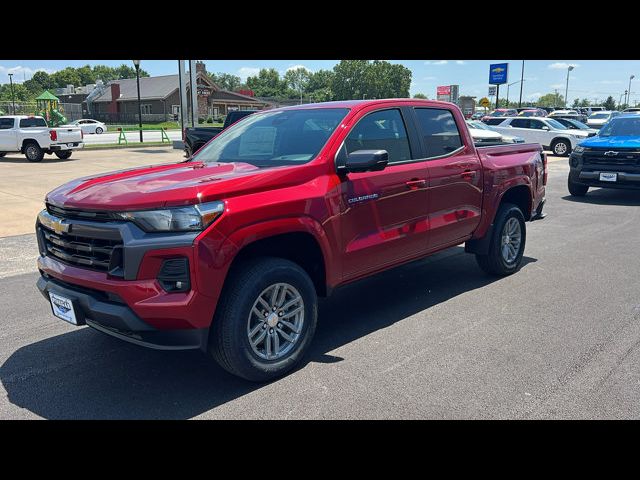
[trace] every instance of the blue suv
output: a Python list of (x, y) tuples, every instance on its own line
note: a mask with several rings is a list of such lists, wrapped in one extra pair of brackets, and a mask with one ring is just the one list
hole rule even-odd
[(568, 178), (568, 188), (571, 195), (578, 196), (585, 196), (590, 187), (634, 189), (640, 189), (640, 113), (621, 114), (613, 118), (602, 127), (597, 136), (589, 138), (577, 145), (570, 155), (570, 170)]

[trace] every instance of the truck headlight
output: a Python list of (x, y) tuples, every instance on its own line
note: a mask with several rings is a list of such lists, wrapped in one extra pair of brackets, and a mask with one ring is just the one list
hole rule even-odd
[(584, 150), (584, 147), (580, 145), (578, 145), (574, 148), (573, 152), (577, 154), (581, 154)]
[(127, 212), (121, 212), (116, 215), (120, 218), (132, 222), (146, 232), (177, 232), (200, 231), (204, 230), (224, 212), (224, 202), (218, 201), (184, 207), (170, 208), (154, 210)]

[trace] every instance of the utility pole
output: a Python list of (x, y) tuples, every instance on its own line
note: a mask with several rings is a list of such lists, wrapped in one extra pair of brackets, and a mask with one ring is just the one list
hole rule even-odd
[(14, 115), (16, 114), (15, 101), (13, 85), (12, 80), (13, 73), (9, 73), (8, 75), (10, 79), (10, 84), (12, 100), (13, 114)]
[(574, 66), (570, 65), (567, 70), (566, 88), (565, 93), (564, 104), (565, 108), (566, 108), (568, 100), (568, 92), (569, 76), (570, 70), (571, 72), (574, 68)]
[(524, 70), (525, 62), (523, 59), (522, 64), (521, 75), (520, 88), (520, 92), (518, 108), (521, 108), (522, 100), (523, 85), (524, 77)]

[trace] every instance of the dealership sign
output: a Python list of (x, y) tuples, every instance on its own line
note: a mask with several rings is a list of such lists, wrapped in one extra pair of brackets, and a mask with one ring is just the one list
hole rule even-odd
[(450, 95), (451, 93), (451, 86), (447, 85), (448, 86), (438, 86), (437, 89), (437, 95)]
[(489, 84), (493, 85), (497, 85), (506, 84), (508, 80), (508, 63), (502, 63), (500, 64), (491, 64), (490, 67)]

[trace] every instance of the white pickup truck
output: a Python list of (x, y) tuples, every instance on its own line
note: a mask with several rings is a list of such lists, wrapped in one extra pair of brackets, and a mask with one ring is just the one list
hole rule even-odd
[(40, 162), (46, 154), (54, 154), (61, 159), (68, 159), (71, 155), (73, 150), (77, 150), (84, 147), (82, 130), (78, 127), (67, 127), (49, 128), (44, 118), (39, 116), (14, 115), (16, 116), (0, 116), (0, 157), (4, 157), (9, 152), (22, 152), (30, 162)]

